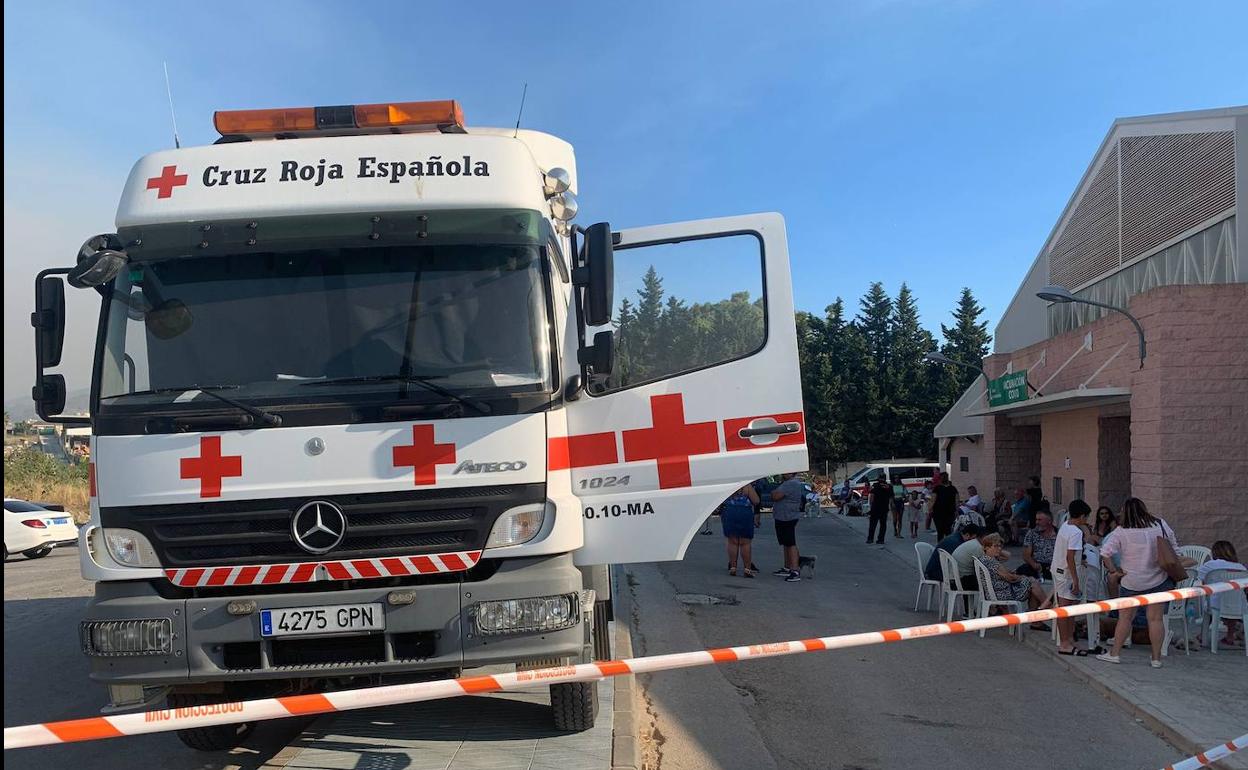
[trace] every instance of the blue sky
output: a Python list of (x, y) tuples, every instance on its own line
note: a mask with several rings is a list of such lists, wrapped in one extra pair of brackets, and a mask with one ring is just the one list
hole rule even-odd
[[(578, 154), (582, 219), (623, 227), (777, 209), (787, 218), (797, 305), (818, 313), (839, 294), (852, 308), (873, 279), (895, 293), (903, 279), (916, 291), (925, 324), (937, 330), (966, 284), (996, 322), (1114, 118), (1248, 103), (1248, 2), (840, 2), (812, 3), (636, 2), (609, 9), (591, 4), (312, 2), (66, 4), (42, 1), (5, 3), (5, 400), (30, 386), (30, 279), (39, 267), (68, 263), (85, 235), (110, 230), (117, 197), (130, 166), (142, 154), (172, 145), (161, 63), (168, 62), (183, 145), (211, 143), (213, 109), (452, 98), (462, 101), (469, 124), (512, 125), (524, 82), (530, 84), (523, 125), (557, 134), (574, 143)], [(83, 361), (90, 329), (81, 322), (66, 355)]]

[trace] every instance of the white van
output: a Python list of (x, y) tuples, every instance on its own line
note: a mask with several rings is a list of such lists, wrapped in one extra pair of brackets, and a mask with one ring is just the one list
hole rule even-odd
[(939, 474), (942, 466), (938, 463), (918, 463), (874, 462), (869, 464), (834, 489), (836, 499), (845, 499), (852, 490), (857, 490), (864, 498), (877, 479), (884, 477), (891, 483), (901, 482), (907, 491), (922, 489), (925, 481), (931, 480)]

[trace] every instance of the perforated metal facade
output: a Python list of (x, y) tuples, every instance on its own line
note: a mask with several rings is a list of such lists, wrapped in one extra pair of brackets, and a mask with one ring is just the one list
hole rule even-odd
[(1050, 252), (1050, 282), (1065, 286), (1080, 286), (1119, 266), (1118, 153), (1114, 152), (1107, 157), (1093, 178), (1087, 192), (1080, 201)]

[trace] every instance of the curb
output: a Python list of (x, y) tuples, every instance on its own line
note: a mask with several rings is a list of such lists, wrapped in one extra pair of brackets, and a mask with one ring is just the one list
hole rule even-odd
[[(1076, 666), (1064, 656), (1058, 655), (1048, 632), (1023, 634), (1023, 642), (1037, 652), (1050, 658), (1077, 678), (1091, 686), (1096, 692), (1139, 721), (1152, 732), (1185, 754), (1193, 756), (1209, 748), (1205, 744), (1190, 737), (1166, 721), (1163, 715), (1147, 704), (1135, 702), (1126, 694), (1106, 684), (1082, 667)], [(1229, 766), (1216, 761), (1208, 766), (1216, 768)]]
[[(615, 688), (612, 742), (612, 770), (639, 770), (642, 766), (637, 712), (634, 707), (635, 693), (635, 675), (630, 674), (613, 678)], [(616, 660), (634, 656), (631, 637), (632, 596), (627, 586), (623, 584), (623, 569), (612, 568), (612, 600), (614, 613), (613, 655)]]

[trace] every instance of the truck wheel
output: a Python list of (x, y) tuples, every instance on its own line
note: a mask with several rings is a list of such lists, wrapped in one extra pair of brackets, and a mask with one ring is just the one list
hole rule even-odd
[(30, 559), (38, 559), (47, 556), (52, 550), (52, 546), (45, 546), (37, 548), (23, 551), (23, 555)]
[(557, 730), (571, 732), (581, 732), (592, 728), (596, 720), (598, 709), (598, 695), (597, 682), (572, 682), (550, 685), (550, 693), (554, 726)]
[(593, 652), (595, 660), (611, 660), (611, 648), (609, 630), (609, 620), (608, 601), (596, 601), (593, 616), (593, 628), (592, 632)]
[[(207, 727), (192, 728), (176, 731), (177, 736), (187, 747), (199, 751), (220, 751), (234, 748), (241, 744), (255, 728), (255, 722), (241, 722)], [(218, 701), (220, 696), (188, 693), (174, 693), (167, 696), (167, 707), (171, 709), (184, 708), (201, 705), (209, 705)]]

